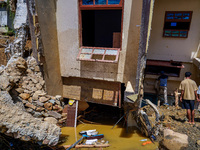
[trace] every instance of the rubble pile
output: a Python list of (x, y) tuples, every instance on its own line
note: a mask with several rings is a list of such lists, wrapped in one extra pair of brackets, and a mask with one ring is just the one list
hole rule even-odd
[(43, 144), (55, 145), (58, 141), (61, 133), (60, 129), (57, 125), (61, 125), (66, 122), (67, 117), (67, 113), (62, 113), (63, 111), (64, 104), (60, 95), (52, 96), (48, 95), (45, 91), (45, 82), (36, 61), (33, 57), (28, 57), (26, 60), (14, 54), (8, 62), (6, 67), (1, 65), (0, 70), (0, 89), (1, 91), (0, 96), (1, 114), (0, 112), (1, 128), (3, 133), (10, 134), (15, 138), (19, 138), (25, 140), (31, 140), (43, 141)]
[(161, 118), (160, 116), (160, 120), (157, 124), (155, 121), (156, 116), (154, 112), (150, 106), (145, 106), (143, 109), (146, 113), (150, 122), (154, 129), (156, 129), (154, 128), (160, 129), (153, 134), (156, 136), (157, 140), (160, 144), (160, 149), (182, 149), (180, 148), (187, 150), (196, 150), (200, 149), (200, 112), (197, 110), (195, 110), (195, 124), (191, 124), (187, 122), (188, 120), (186, 114), (187, 116), (186, 110), (182, 109), (181, 107), (169, 106), (163, 106), (157, 107), (159, 111)]
[(67, 118), (67, 114), (66, 113), (62, 113), (64, 105), (62, 101), (62, 97), (60, 95), (52, 96), (46, 94), (45, 89), (45, 82), (43, 79), (39, 66), (38, 67), (36, 60), (32, 57), (27, 58), (27, 63), (26, 76), (23, 76), (18, 85), (18, 88), (14, 89), (19, 93), (19, 99), (23, 102), (27, 112), (31, 113), (34, 117), (41, 118), (50, 122), (61, 125), (65, 122)]
[(42, 119), (36, 118), (35, 118), (30, 114), (22, 110), (22, 108), (14, 104), (11, 97), (8, 93), (7, 91), (1, 91), (0, 96), (0, 129), (1, 133), (3, 133), (9, 136), (26, 141), (33, 140), (40, 141), (44, 144), (52, 145), (56, 145), (58, 142), (61, 131), (59, 127), (46, 121), (42, 121)]

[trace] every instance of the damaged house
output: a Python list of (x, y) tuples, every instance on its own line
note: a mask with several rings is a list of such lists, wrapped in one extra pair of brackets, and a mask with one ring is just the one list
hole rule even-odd
[(124, 100), (125, 89), (128, 85), (129, 89), (128, 93), (135, 94), (139, 92), (143, 69), (144, 69), (150, 31), (153, 5), (153, 1), (149, 0), (137, 1), (139, 0), (64, 0), (54, 1), (36, 0), (37, 10), (44, 50), (44, 55), (43, 59), (45, 75), (45, 79), (48, 93), (53, 95), (58, 94), (62, 95), (65, 98), (79, 101), (80, 105), (84, 102), (88, 102), (121, 108)]
[(199, 42), (200, 38), (199, 29), (199, 10), (200, 2), (196, 0), (189, 1), (183, 0), (168, 1), (164, 0), (155, 1), (147, 0), (140, 1), (136, 0), (76, 0), (64, 1), (66, 0), (52, 1), (36, 0), (38, 15), (43, 43), (44, 51), (44, 55), (43, 59), (45, 71), (45, 78), (47, 86), (47, 91), (52, 94), (61, 94), (64, 98), (76, 100), (80, 102), (89, 102), (99, 104), (108, 105), (119, 108), (123, 107), (124, 101), (130, 101), (125, 97), (130, 94), (136, 94), (136, 100), (141, 88), (143, 81), (143, 73), (145, 67), (144, 80), (144, 88), (145, 96), (150, 99), (156, 99), (155, 81), (163, 70), (169, 77), (168, 82), (168, 98), (172, 105), (174, 97), (172, 96), (175, 90), (183, 79), (186, 71), (192, 72), (192, 77), (199, 85), (199, 61)]

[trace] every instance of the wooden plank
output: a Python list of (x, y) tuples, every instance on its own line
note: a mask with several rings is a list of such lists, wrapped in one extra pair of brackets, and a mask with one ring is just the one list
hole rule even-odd
[(120, 43), (121, 45), (121, 32), (113, 32), (113, 48), (120, 48), (121, 47)]
[[(111, 146), (108, 144), (100, 144), (98, 145), (77, 145), (73, 148), (103, 148)], [(63, 146), (65, 149), (70, 147), (72, 145), (65, 145)]]
[(114, 92), (115, 91), (109, 90), (104, 90), (103, 99), (103, 100), (107, 100), (110, 101), (114, 100), (114, 95), (115, 97)]
[(35, 58), (37, 63), (38, 63), (38, 58), (37, 47), (36, 40), (35, 29), (33, 17), (31, 13), (29, 8), (30, 8), (29, 0), (26, 0), (27, 7), (28, 17), (30, 31), (31, 37), (32, 46), (33, 56)]
[(72, 99), (89, 102), (101, 104), (109, 105), (117, 107), (117, 106), (121, 107), (121, 83), (117, 82), (102, 81), (100, 80), (87, 79), (71, 77), (69, 78), (64, 78), (63, 83), (63, 91), (63, 97), (67, 98)]
[(99, 89), (93, 88), (92, 98), (97, 99), (102, 99), (103, 95), (103, 89)]
[(63, 97), (67, 97), (67, 98), (76, 100), (80, 100), (81, 94), (81, 87), (80, 86), (72, 85), (63, 85)]

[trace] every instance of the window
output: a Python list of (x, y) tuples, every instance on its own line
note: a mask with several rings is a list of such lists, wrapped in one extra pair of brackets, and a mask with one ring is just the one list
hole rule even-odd
[(81, 46), (79, 54), (77, 58), (77, 60), (97, 61), (102, 62), (112, 62), (117, 63), (120, 49), (121, 48), (121, 44), (122, 12), (122, 4), (123, 0), (80, 0), (79, 4), (80, 12), (80, 35)]
[(160, 72), (163, 71), (164, 71), (166, 75), (175, 77), (179, 77), (181, 68), (184, 68), (184, 64), (183, 66), (182, 63), (177, 61), (169, 61), (153, 60), (147, 60), (146, 64), (145, 73), (145, 74), (160, 75)]
[(190, 26), (192, 15), (192, 11), (167, 11), (165, 15), (164, 29), (163, 34), (164, 37), (176, 37), (187, 38)]

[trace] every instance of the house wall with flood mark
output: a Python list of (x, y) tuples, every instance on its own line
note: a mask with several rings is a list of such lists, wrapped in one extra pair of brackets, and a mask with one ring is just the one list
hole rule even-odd
[[(44, 48), (44, 57), (46, 61), (45, 66), (46, 77), (48, 80), (47, 86), (47, 91), (52, 91), (54, 85), (50, 83), (50, 78), (54, 84), (57, 81), (59, 81), (56, 85), (60, 91), (63, 88), (62, 92), (64, 97), (73, 99), (82, 100), (103, 104), (107, 104), (120, 107), (122, 84), (126, 85), (128, 81), (132, 85), (134, 92), (136, 88), (140, 88), (137, 85), (139, 81), (138, 71), (140, 74), (140, 68), (138, 63), (146, 51), (150, 32), (149, 23), (150, 6), (152, 1), (145, 2), (137, 0), (129, 1), (115, 1), (120, 3), (112, 6), (105, 4), (108, 6), (97, 6), (83, 5), (82, 0), (61, 0), (48, 3), (43, 0), (37, 0), (38, 17), (41, 28), (41, 32)], [(53, 31), (53, 35), (46, 33), (47, 29)], [(53, 60), (53, 54), (49, 52), (53, 52), (56, 54)], [(47, 19), (49, 14), (52, 19)], [(62, 83), (60, 82), (60, 76), (62, 79)], [(57, 67), (56, 71), (52, 70)], [(49, 7), (44, 8), (46, 5)], [(142, 35), (141, 31), (144, 31)], [(62, 88), (59, 87), (62, 84)], [(91, 87), (88, 89), (85, 87)], [(57, 92), (59, 91), (54, 88)]]
[[(93, 83), (101, 81), (106, 83), (104, 89), (106, 89), (106, 85), (114, 83), (123, 83), (127, 84), (128, 80), (135, 89), (136, 82), (137, 68), (141, 26), (142, 12), (142, 8), (143, 2), (135, 0), (133, 1), (123, 1), (122, 8), (110, 9), (104, 9), (90, 10), (85, 7), (81, 8), (79, 1), (74, 1), (58, 0), (56, 6), (57, 29), (58, 35), (58, 44), (60, 57), (61, 75), (63, 79), (63, 90), (64, 96), (69, 98), (70, 96), (66, 96), (67, 91), (70, 87), (70, 85), (65, 83), (66, 79), (68, 81), (71, 77), (75, 77), (80, 80), (93, 79), (93, 82), (87, 82), (83, 87), (91, 86)], [(94, 101), (93, 97), (87, 97), (88, 101)], [(115, 54), (113, 56), (109, 58), (109, 53)], [(118, 89), (119, 85), (117, 84), (114, 88)], [(102, 35), (106, 33), (106, 37)], [(104, 51), (103, 47), (107, 47)], [(94, 17), (95, 15), (95, 19), (91, 19)]]
[[(141, 20), (142, 2), (134, 2), (134, 6), (132, 1), (125, 1), (123, 7), (123, 12), (121, 18), (122, 22), (120, 22), (121, 28), (122, 38), (122, 42), (119, 54), (119, 58), (116, 62), (112, 63), (108, 62), (88, 61), (77, 61), (77, 59), (82, 43), (85, 39), (82, 38), (82, 31), (80, 31), (81, 25), (81, 19), (85, 19), (80, 17), (81, 13), (85, 10), (80, 11), (78, 1), (70, 0), (72, 1), (59, 0), (61, 1), (57, 1), (57, 10), (56, 14), (57, 20), (58, 42), (59, 47), (61, 70), (61, 75), (64, 77), (70, 77), (70, 76), (87, 78), (92, 79), (97, 79), (110, 81), (127, 82), (127, 80), (132, 80), (132, 83), (134, 83), (135, 78), (134, 76), (130, 78), (130, 74), (138, 69), (133, 65), (137, 66), (137, 56), (139, 43), (139, 39)], [(130, 69), (124, 74), (124, 67), (129, 67)], [(100, 41), (94, 45), (96, 47), (101, 46)], [(128, 57), (133, 61), (124, 62)], [(95, 14), (104, 13), (104, 10), (100, 10), (103, 12), (97, 12)], [(88, 42), (88, 45), (83, 45), (92, 47), (94, 46), (90, 46), (91, 42)], [(97, 25), (95, 30), (101, 30)], [(106, 22), (101, 24), (102, 26), (106, 26)], [(134, 23), (130, 27), (130, 21)], [(92, 34), (98, 34), (96, 31)], [(99, 19), (100, 22), (103, 19)], [(93, 30), (91, 26), (91, 32)], [(131, 53), (131, 55), (125, 55)], [(87, 17), (92, 17), (91, 15)], [(87, 36), (92, 36), (91, 34)], [(109, 43), (107, 46), (109, 47)]]

